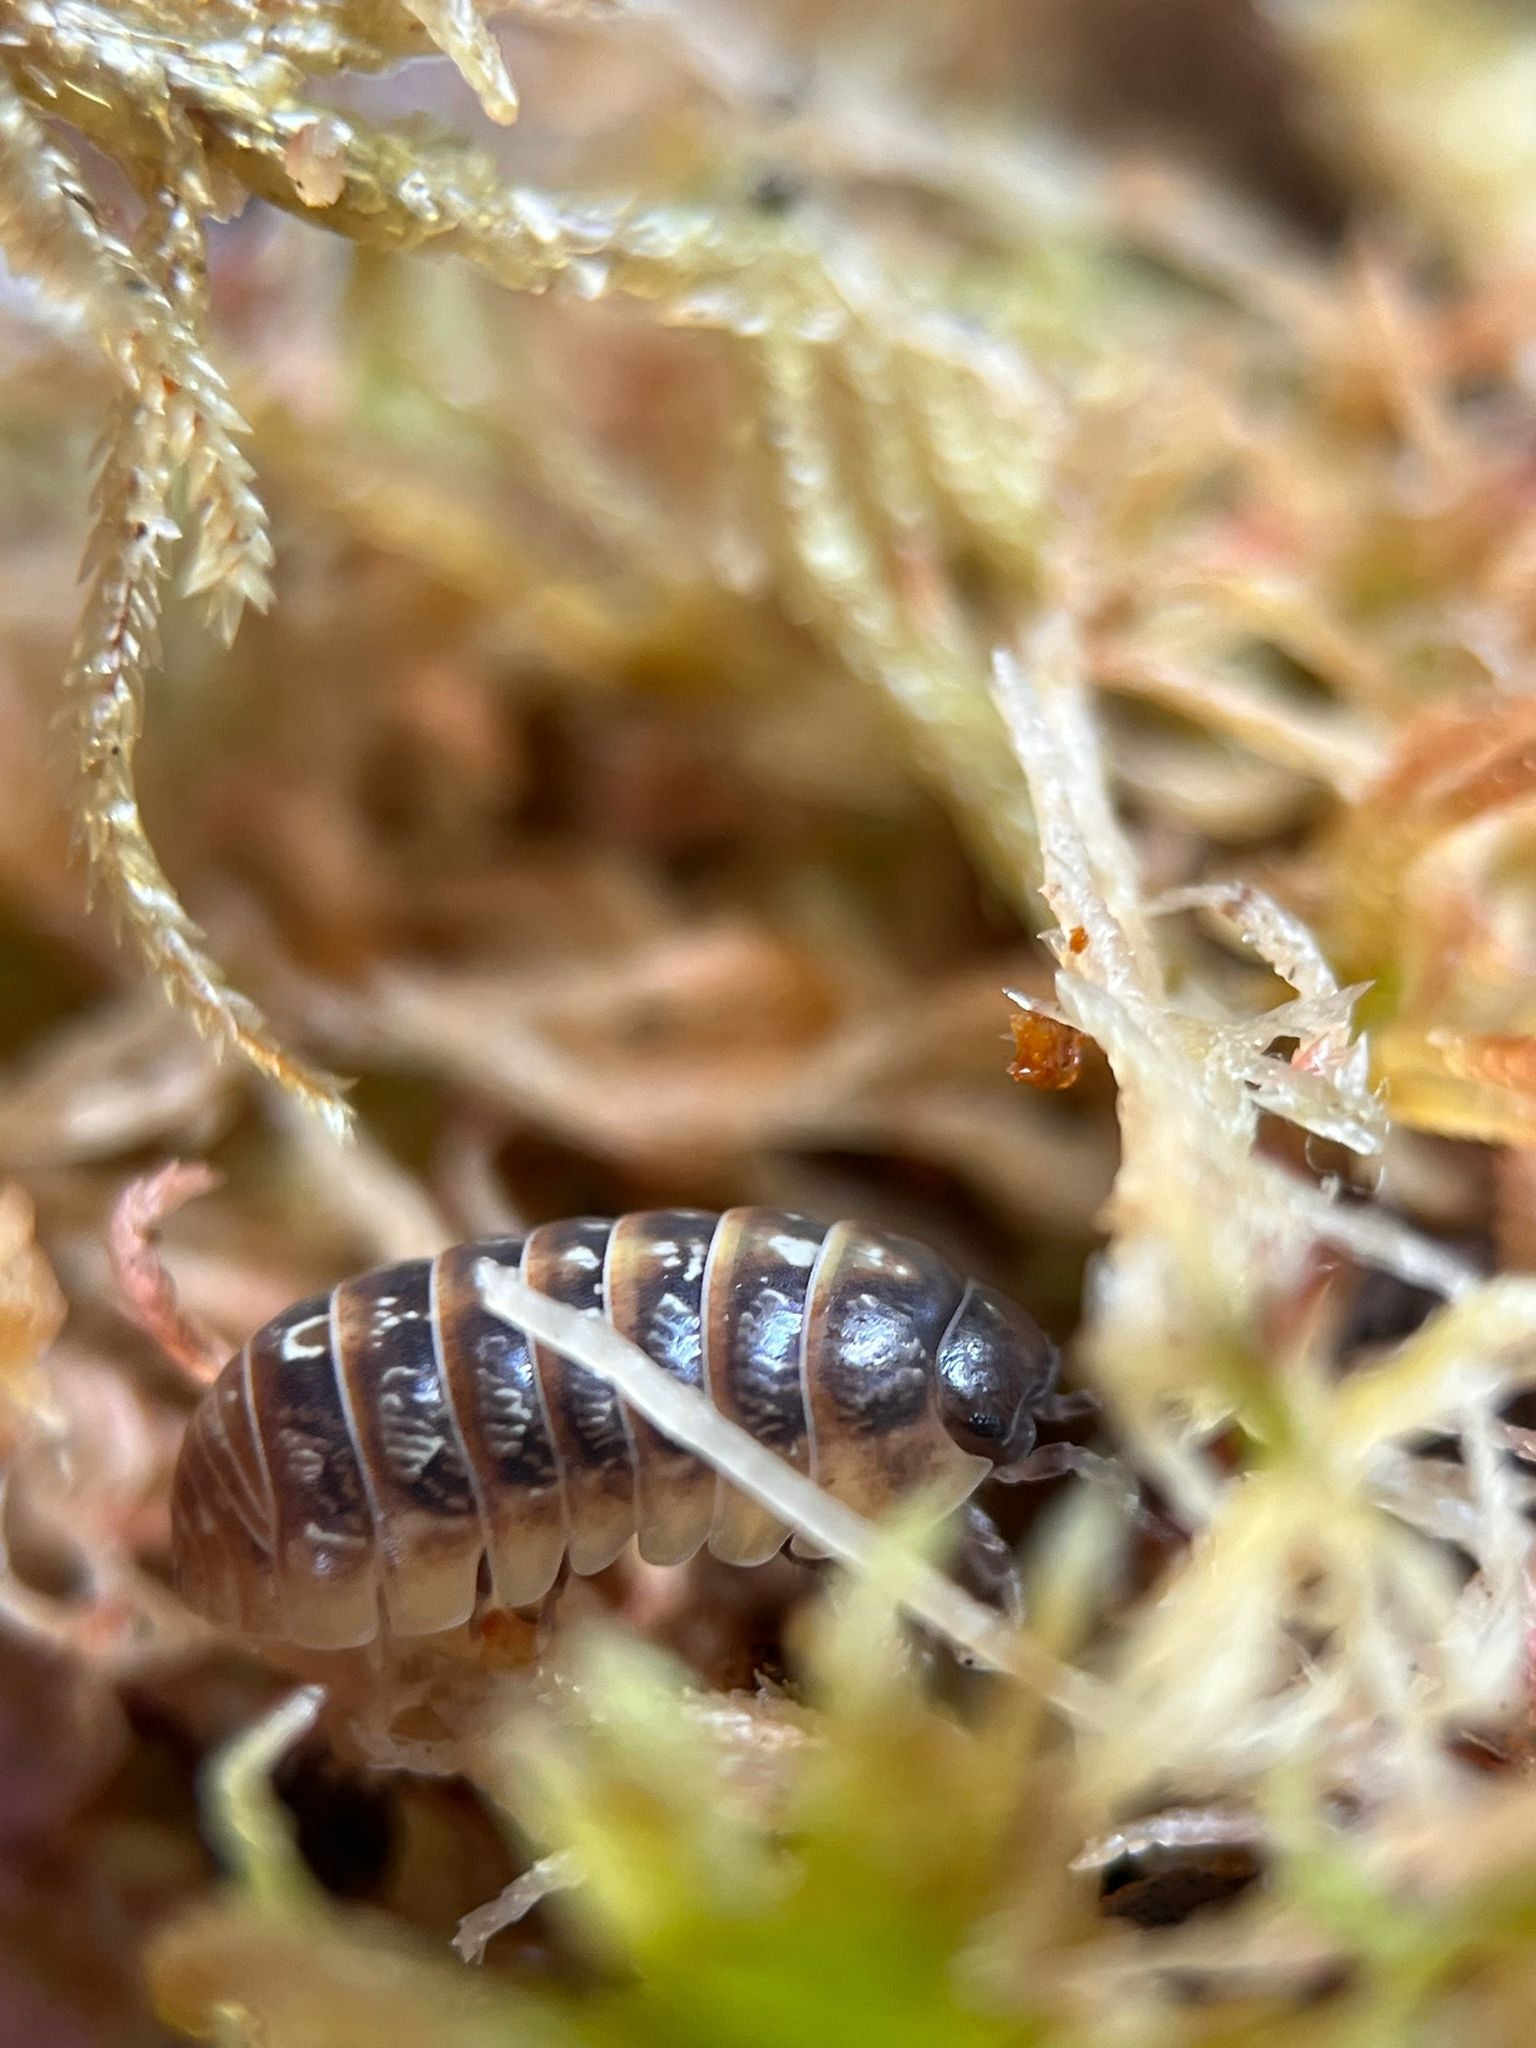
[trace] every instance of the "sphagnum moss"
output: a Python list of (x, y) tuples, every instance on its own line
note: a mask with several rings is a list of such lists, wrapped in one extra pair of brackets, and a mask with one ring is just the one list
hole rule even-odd
[[(375, 1759), (462, 1770), (502, 1812), (522, 1854), (575, 1880), (539, 1907), (584, 1988), (555, 1994), (514, 1966), (488, 1991), (435, 1949), (323, 1902), (272, 1807), (263, 1774), (297, 1719), (271, 1721), (206, 1780), (232, 1889), (161, 1933), (152, 1970), (164, 2013), (234, 2040), (894, 2041), (1318, 2043), (1521, 2039), (1530, 2000), (1529, 1489), (1502, 1408), (1532, 1378), (1536, 1297), (1516, 1263), (1531, 1111), (1528, 668), (1527, 314), (1491, 269), (1474, 212), (1345, 54), (1424, 16), (1425, 3), (1288, 10), (1302, 64), (1341, 98), (1443, 283), (1374, 257), (1344, 263), (1184, 181), (1133, 179), (1064, 150), (1055, 181), (1001, 124), (965, 135), (886, 85), (832, 77), (788, 118), (739, 83), (761, 53), (712, 42), (701, 11), (591, 22), (590, 34), (655, 34), (733, 140), (691, 110), (662, 171), (592, 192), (505, 175), (492, 152), (370, 118), (336, 93), (440, 44), (496, 120), (516, 107), (501, 50), (471, 6), (17, 3), (0, 23), (0, 216), (12, 265), (76, 311), (112, 387), (84, 619), (70, 667), (83, 835), (104, 894), (182, 1007), (338, 1123), (335, 1084), (298, 1066), (207, 957), (143, 834), (131, 769), (175, 567), (216, 635), (265, 602), (272, 559), (231, 385), (272, 452), (269, 486), (310, 502), (332, 456), (328, 517), (446, 583), (488, 641), (518, 625), (557, 667), (624, 698), (682, 688), (659, 643), (674, 633), (712, 712), (754, 660), (786, 688), (847, 672), (888, 708), (998, 896), (1048, 939), (1016, 978), (1027, 1003), (1089, 1049), (1060, 1118), (1003, 1115), (950, 1049), (975, 987), (928, 1011), (853, 910), (850, 880), (771, 841), (774, 916), (805, 908), (842, 973), (811, 989), (735, 935), (751, 1000), (631, 898), (603, 897), (594, 927), (658, 943), (635, 985), (512, 973), (529, 924), (496, 925), (486, 956), (436, 982), (349, 930), (373, 972), (364, 994), (288, 979), (331, 1058), (400, 1059), (452, 1098), (453, 1205), (503, 1228), (492, 1149), (466, 1097), (672, 1188), (692, 1167), (680, 1125), (734, 1199), (797, 1145), (920, 1145), (995, 1194), (1017, 1149), (1032, 1229), (1088, 1184), (1063, 1170), (1117, 1116), (1119, 1153), (1075, 1348), (1128, 1464), (1168, 1503), (1145, 1564), (1107, 1496), (1069, 1501), (1030, 1545), (1030, 1633), (979, 1618), (928, 1560), (845, 1542), (859, 1576), (816, 1611), (797, 1666), (803, 1696), (716, 1693), (618, 1633), (491, 1693), (495, 1712), (425, 1735), (374, 1726)], [(535, 507), (570, 516), (650, 599), (635, 623), (595, 571), (526, 623), (540, 559), (487, 515), (445, 535), (430, 484), (357, 508), (359, 421), (309, 420), (209, 317), (208, 229), (253, 198), (393, 261), (432, 253), (541, 306), (571, 349), (616, 315), (713, 338), (729, 534), (701, 533), (576, 431), (570, 464), (524, 406), (499, 442)], [(1266, 1873), (1225, 1919), (1131, 1940), (1099, 1913), (1086, 1842), (1197, 1836), (1204, 1810)], [(135, 1560), (132, 1514), (112, 1524), (85, 1489), (52, 1504), (99, 1548), (84, 1613), (37, 1596), (6, 1611), (98, 1671), (186, 1655)], [(380, 1257), (439, 1229), (420, 1171), (362, 1149), (350, 1178), (286, 1135), (285, 1172)], [(894, 1620), (902, 1602), (1004, 1671), (963, 1715), (943, 1706)], [(644, 1048), (686, 1022), (693, 1084), (722, 1034), (751, 1075), (758, 1001), (783, 1035), (767, 1081), (726, 1075), (707, 1114)], [(1494, 1244), (1450, 1245), (1421, 1224), (1488, 1220), (1419, 1132), (1468, 1134), (1502, 1149)], [(1365, 1267), (1443, 1300), (1416, 1331), (1356, 1341), (1335, 1282)], [(494, 754), (494, 726), (442, 688), (461, 784)], [(473, 404), (407, 364), (415, 416), (473, 432)], [(57, 1320), (28, 1245), (9, 1261), (34, 1349)], [(1518, 76), (1521, 33), (1505, 13), (1468, 51), (1487, 81)], [(740, 177), (741, 136), (783, 147), (792, 175)], [(42, 1077), (41, 1158), (80, 1137)], [(133, 194), (127, 230), (93, 191), (103, 156)], [(764, 1494), (791, 1522), (820, 1512), (770, 1469)], [(866, 799), (857, 742), (820, 772)], [(662, 1596), (628, 1591), (631, 1631), (659, 1630)], [(431, 425), (392, 451), (402, 475), (433, 457)], [(622, 1014), (607, 1066), (590, 1054), (609, 1006)], [(47, 1478), (22, 1460), (14, 1491), (48, 1504)], [(1002, 1074), (1003, 978), (985, 972)], [(73, 1469), (96, 1472), (77, 1409)], [(1474, 1739), (1503, 1773), (1473, 1776)]]

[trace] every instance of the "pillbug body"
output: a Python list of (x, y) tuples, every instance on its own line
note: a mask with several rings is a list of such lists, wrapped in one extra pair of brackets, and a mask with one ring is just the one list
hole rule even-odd
[(875, 1515), (920, 1492), (957, 1506), (991, 1469), (1018, 1465), (1032, 1449), (1035, 1416), (1050, 1406), (1058, 1361), (1053, 1345), (1022, 1310), (912, 1241), (844, 1222), (826, 1228), (785, 1212), (747, 1207), (716, 1215), (672, 1209), (541, 1225), (522, 1237), (480, 1241), (357, 1277), (281, 1313), (248, 1341), (201, 1400), (189, 1427), (173, 1484), (173, 1546), (179, 1586), (191, 1607), (229, 1630), (310, 1650), (358, 1647), (381, 1633), (419, 1637), (464, 1624), (483, 1596), (502, 1607), (530, 1606), (548, 1593), (565, 1561), (578, 1575), (599, 1572), (634, 1538), (648, 1562), (678, 1564), (706, 1545), (723, 1562), (752, 1566), (774, 1555), (791, 1533), (769, 1513), (631, 1411), (603, 1380), (489, 1312), (476, 1275), (488, 1259), (554, 1299), (606, 1318), (675, 1378), (702, 1389), (717, 1409), (853, 1508)]

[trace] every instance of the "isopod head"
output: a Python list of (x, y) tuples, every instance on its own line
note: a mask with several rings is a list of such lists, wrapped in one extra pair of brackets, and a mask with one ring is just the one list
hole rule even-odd
[(1061, 1361), (1056, 1347), (1029, 1315), (1005, 1296), (985, 1286), (972, 1283), (940, 1343), (936, 1362), (940, 1407), (946, 1429), (962, 1449), (1002, 1467), (1022, 1461), (1033, 1448), (1036, 1434), (1035, 1409), (1054, 1388)]

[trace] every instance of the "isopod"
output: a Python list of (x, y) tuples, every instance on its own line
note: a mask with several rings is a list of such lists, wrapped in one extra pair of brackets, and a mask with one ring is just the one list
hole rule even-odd
[(828, 1228), (773, 1208), (736, 1208), (719, 1215), (676, 1209), (541, 1224), (524, 1237), (481, 1240), (353, 1278), (274, 1317), (231, 1359), (195, 1409), (177, 1465), (172, 1500), (173, 1550), (179, 1591), (195, 1611), (231, 1632), (315, 1651), (431, 1634), (468, 1622), (479, 1602), (527, 1608), (548, 1594), (564, 1562), (578, 1576), (600, 1572), (634, 1539), (647, 1562), (678, 1564), (705, 1546), (724, 1563), (764, 1563), (791, 1535), (770, 1513), (628, 1409), (603, 1380), (498, 1318), (482, 1302), (476, 1273), (487, 1260), (515, 1270), (532, 1289), (610, 1321), (664, 1368), (848, 1505), (873, 1516), (922, 1491), (939, 1507), (957, 1507), (990, 1471), (1018, 1476), (1053, 1397), (1059, 1354), (1035, 1321), (998, 1291), (964, 1279), (920, 1243), (844, 1221)]

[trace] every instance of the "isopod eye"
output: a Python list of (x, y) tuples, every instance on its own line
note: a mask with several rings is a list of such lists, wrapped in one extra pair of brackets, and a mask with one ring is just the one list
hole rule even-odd
[(994, 1464), (1011, 1464), (1027, 1454), (1036, 1440), (1033, 1408), (1054, 1382), (1059, 1356), (1042, 1330), (1015, 1304), (990, 1289), (972, 1285), (939, 1345), (936, 1363), (944, 1425), (961, 1448)]

